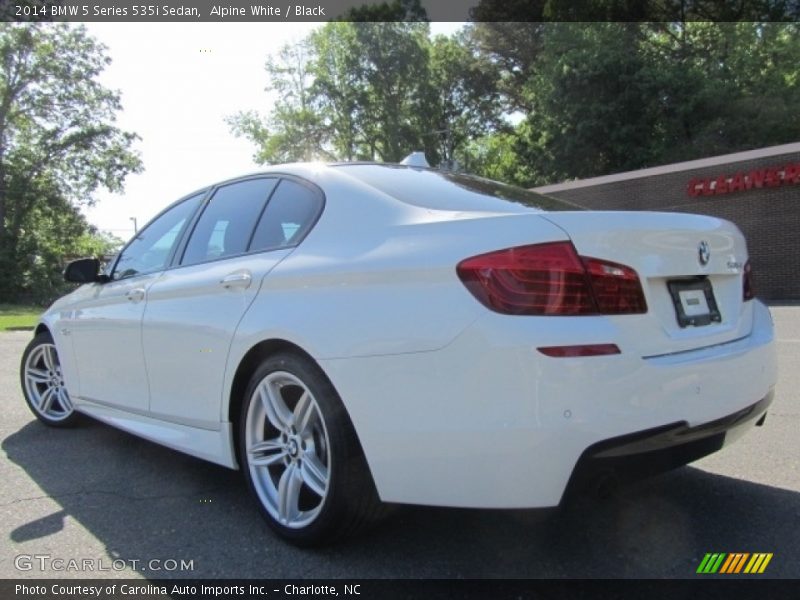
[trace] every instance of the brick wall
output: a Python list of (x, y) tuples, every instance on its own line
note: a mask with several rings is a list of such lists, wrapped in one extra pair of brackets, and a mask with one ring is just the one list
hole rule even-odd
[(689, 196), (686, 191), (691, 178), (711, 178), (739, 172), (800, 162), (800, 151), (756, 159), (631, 179), (579, 188), (547, 191), (549, 195), (566, 199), (592, 209), (605, 210), (642, 210), (675, 211), (711, 215), (727, 219), (737, 224), (747, 238), (757, 297), (770, 301), (800, 301), (800, 184), (760, 188), (714, 196)]

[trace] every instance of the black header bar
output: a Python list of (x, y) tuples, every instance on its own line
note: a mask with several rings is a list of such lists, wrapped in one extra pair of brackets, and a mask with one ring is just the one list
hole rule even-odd
[(0, 19), (5, 21), (30, 22), (64, 21), (71, 22), (313, 22), (336, 20), (359, 21), (437, 21), (448, 22), (480, 21), (491, 22), (605, 21), (784, 21), (797, 22), (800, 18), (800, 0), (740, 0), (734, 3), (727, 0), (644, 0), (640, 2), (621, 2), (617, 0), (594, 0), (590, 3), (571, 0), (526, 1), (494, 0), (231, 0), (224, 2), (209, 0), (0, 0)]

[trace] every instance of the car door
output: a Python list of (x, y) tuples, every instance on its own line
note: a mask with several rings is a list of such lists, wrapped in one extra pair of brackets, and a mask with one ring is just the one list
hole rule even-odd
[(177, 261), (177, 267), (162, 273), (150, 288), (143, 323), (143, 343), (151, 396), (150, 410), (155, 417), (196, 427), (214, 429), (219, 427), (220, 404), (228, 351), (237, 325), (257, 294), (264, 276), (291, 251), (321, 207), (321, 194), (297, 181), (260, 177), (235, 182), (217, 188), (207, 203)]
[(82, 399), (136, 412), (146, 411), (149, 405), (149, 391), (141, 340), (141, 322), (149, 289), (170, 260), (185, 228), (202, 201), (203, 192), (180, 201), (163, 212), (138, 233), (120, 253), (111, 273), (110, 281), (95, 285), (91, 294), (82, 301), (75, 311), (69, 327), (72, 338), (75, 361), (79, 372), (77, 396)]

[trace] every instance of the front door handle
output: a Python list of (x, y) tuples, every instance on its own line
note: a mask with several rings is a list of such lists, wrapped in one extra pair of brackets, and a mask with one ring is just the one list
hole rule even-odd
[(220, 282), (221, 285), (227, 289), (238, 288), (246, 289), (250, 286), (252, 279), (251, 273), (248, 271), (236, 271), (238, 272), (231, 273), (224, 277)]
[(145, 294), (145, 290), (142, 288), (136, 288), (131, 290), (126, 293), (126, 298), (130, 301), (135, 303), (140, 301), (144, 298)]

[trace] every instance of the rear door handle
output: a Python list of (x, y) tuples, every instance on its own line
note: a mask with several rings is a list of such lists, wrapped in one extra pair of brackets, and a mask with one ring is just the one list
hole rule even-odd
[(238, 288), (247, 289), (251, 283), (252, 277), (249, 271), (239, 271), (226, 275), (220, 282), (221, 285), (227, 289)]
[(136, 288), (131, 290), (126, 293), (126, 297), (129, 301), (134, 302), (139, 302), (144, 298), (145, 294), (145, 290), (142, 288)]

